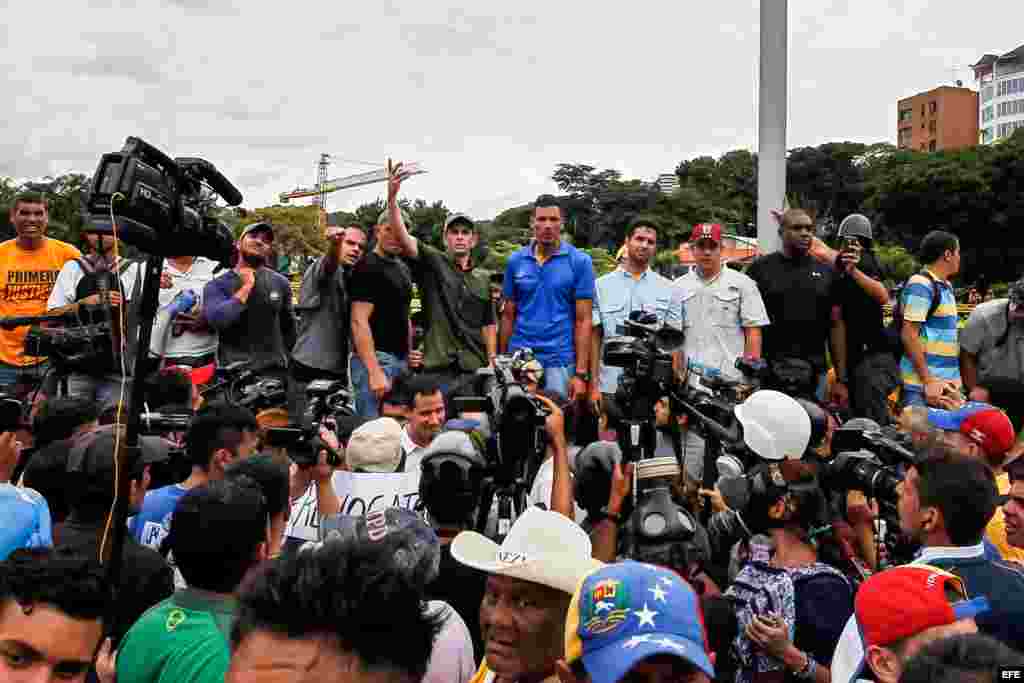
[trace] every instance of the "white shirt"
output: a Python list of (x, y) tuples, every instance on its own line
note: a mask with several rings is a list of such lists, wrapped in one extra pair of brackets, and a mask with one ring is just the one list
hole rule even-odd
[(427, 605), (427, 611), (432, 615), (444, 614), (444, 620), (441, 629), (434, 642), (423, 683), (464, 683), (472, 678), (476, 670), (473, 646), (469, 630), (461, 616), (446, 602), (439, 600), (430, 600)]
[[(767, 326), (769, 320), (762, 298), (755, 282), (746, 275), (724, 265), (716, 278), (706, 281), (700, 277), (696, 268), (673, 282), (681, 289), (685, 315), (685, 333), (684, 352), (689, 363), (700, 368), (717, 369), (725, 379), (738, 380), (743, 377), (735, 367), (735, 360), (744, 353), (745, 341), (744, 328)], [(691, 372), (690, 383), (694, 388), (701, 388), (699, 374)]]
[[(47, 304), (48, 310), (76, 303), (76, 289), (84, 274), (77, 260), (70, 260), (64, 264), (58, 275)], [(121, 283), (127, 300), (132, 300), (134, 296), (134, 288), (137, 277), (141, 278), (142, 274), (140, 270), (141, 264), (133, 261), (120, 276)]]
[(401, 442), (402, 450), (405, 456), (405, 466), (403, 471), (407, 473), (415, 473), (414, 477), (416, 489), (418, 490), (419, 481), (421, 470), (420, 464), (422, 459), (422, 455), (425, 448), (417, 445), (409, 434), (408, 425), (402, 429)]
[[(553, 457), (549, 457), (542, 464), (538, 470), (527, 498), (527, 504), (531, 507), (541, 503), (547, 510), (551, 510), (551, 500), (553, 488)], [(586, 518), (586, 512), (577, 505), (574, 500), (574, 513), (576, 522), (580, 523)], [(575, 458), (575, 453), (568, 459), (573, 462)]]
[[(217, 348), (217, 334), (211, 329), (200, 333), (185, 331), (179, 336), (174, 336), (170, 330), (169, 318), (159, 312), (154, 322), (150, 350), (158, 355), (163, 348), (164, 355), (171, 358), (180, 357), (200, 356), (215, 352)], [(178, 271), (170, 261), (165, 261), (164, 272), (170, 276), (172, 285), (169, 289), (161, 288), (158, 293), (159, 305), (161, 309), (169, 305), (180, 292), (191, 289), (197, 296), (197, 310), (201, 310), (204, 286), (212, 280), (219, 264), (213, 260), (202, 257), (196, 257), (188, 271)]]

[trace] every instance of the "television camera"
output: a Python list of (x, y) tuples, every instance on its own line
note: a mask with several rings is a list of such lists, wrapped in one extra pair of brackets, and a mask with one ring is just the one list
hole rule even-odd
[[(173, 159), (138, 137), (128, 137), (121, 151), (103, 155), (93, 176), (83, 205), (93, 231), (102, 234), (110, 234), (148, 254), (137, 319), (152, 322), (158, 311), (158, 294), (164, 256), (206, 256), (228, 265), (232, 255), (233, 237), (230, 231), (213, 213), (215, 197), (219, 195), (230, 207), (242, 203), (242, 194), (209, 162), (192, 156)], [(106, 579), (109, 585), (119, 585), (129, 500), (128, 477), (118, 479), (115, 503), (108, 525), (113, 531), (109, 553)], [(126, 448), (118, 453), (126, 465), (138, 452), (145, 381), (137, 372), (132, 380), (127, 419)], [(152, 324), (139, 325), (133, 368), (144, 368), (151, 345)]]
[(613, 400), (622, 419), (622, 427), (618, 431), (618, 438), (625, 462), (633, 462), (653, 455), (656, 443), (654, 420), (654, 406), (659, 399), (670, 394), (675, 383), (673, 354), (681, 349), (684, 339), (682, 331), (666, 325), (660, 325), (656, 314), (644, 311), (632, 311), (620, 330), (623, 335), (609, 338), (605, 343), (602, 358), (605, 365), (623, 369)]
[(546, 405), (528, 391), (529, 375), (534, 367), (539, 367), (531, 349), (522, 348), (510, 353), (496, 356), (491, 367), (478, 369), (477, 376), (484, 390), (482, 396), (456, 397), (453, 402), (460, 412), (486, 413), (490, 427), (490, 435), (486, 442), (486, 455), (489, 465), (489, 471), (483, 483), (483, 494), (477, 527), (484, 530), (493, 499), (498, 498), (498, 537), (504, 538), (513, 521), (525, 510), (527, 484), (540, 465), (546, 445), (545, 425), (550, 412)]
[(327, 463), (334, 467), (342, 465), (342, 455), (324, 442), (320, 436), (320, 427), (325, 426), (333, 431), (335, 418), (355, 416), (354, 399), (345, 382), (338, 380), (314, 380), (306, 386), (306, 407), (303, 413), (301, 425), (297, 427), (269, 428), (267, 432), (267, 444), (273, 447), (285, 448), (293, 462), (302, 467), (316, 465), (320, 450), (327, 450)]

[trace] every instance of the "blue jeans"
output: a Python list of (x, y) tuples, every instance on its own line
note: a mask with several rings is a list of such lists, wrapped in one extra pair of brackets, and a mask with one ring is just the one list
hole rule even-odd
[[(30, 392), (34, 391), (49, 369), (48, 361), (40, 364), (26, 367), (9, 365), (0, 361), (0, 393), (5, 393), (20, 399), (25, 398)], [(41, 390), (46, 393), (45, 387)]]
[(575, 373), (575, 364), (567, 366), (544, 367), (544, 381), (545, 389), (557, 392), (563, 397), (568, 398), (568, 389), (570, 381)]
[[(369, 375), (367, 367), (357, 355), (353, 354), (351, 360), (351, 377), (355, 392), (356, 411), (359, 416), (370, 418), (376, 418), (379, 414), (379, 403), (369, 388)], [(390, 379), (396, 377), (407, 369), (407, 361), (392, 354), (378, 351), (376, 355), (377, 360), (386, 376)]]

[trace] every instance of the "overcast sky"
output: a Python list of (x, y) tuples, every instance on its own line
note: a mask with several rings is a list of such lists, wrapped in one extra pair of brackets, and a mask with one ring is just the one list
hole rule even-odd
[[(118, 150), (127, 135), (138, 135), (175, 156), (201, 156), (215, 163), (242, 191), (248, 208), (274, 203), (279, 192), (315, 182), (315, 164), (321, 151), (349, 160), (381, 162), (388, 157), (422, 162), (430, 172), (407, 182), (408, 192), (484, 219), (555, 188), (549, 177), (558, 162), (582, 162), (645, 179), (673, 170), (680, 160), (740, 148), (756, 149), (758, 4), (755, 0), (590, 2), (571, 0), (360, 2), (224, 0), (141, 0), (136, 3), (93, 0), (1, 0), (6, 66), (6, 122), (0, 138), (0, 175), (31, 177), (72, 171), (92, 173), (101, 153)], [(896, 99), (960, 78), (973, 87), (969, 65), (986, 52), (1004, 53), (1024, 43), (1024, 2), (997, 2), (984, 11), (947, 0), (790, 0), (790, 147), (840, 140), (895, 142)], [(350, 208), (383, 194), (383, 184), (329, 195), (330, 210)], [(368, 168), (337, 163), (329, 175), (348, 175)]]

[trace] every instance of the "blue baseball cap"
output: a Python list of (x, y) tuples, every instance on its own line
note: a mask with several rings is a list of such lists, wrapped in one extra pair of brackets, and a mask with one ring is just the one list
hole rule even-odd
[(570, 664), (581, 659), (593, 683), (617, 683), (639, 662), (655, 655), (671, 655), (689, 662), (712, 678), (716, 675), (707, 652), (703, 618), (695, 591), (674, 572), (654, 565), (629, 560), (604, 566), (589, 574), (580, 584), (571, 602), (566, 624), (565, 647), (566, 662)]
[(969, 402), (956, 410), (928, 408), (928, 421), (931, 426), (947, 431), (962, 433), (984, 450), (986, 454), (993, 456), (1001, 456), (1011, 448), (1015, 441), (1015, 432), (1011, 421), (1004, 411), (987, 403)]

